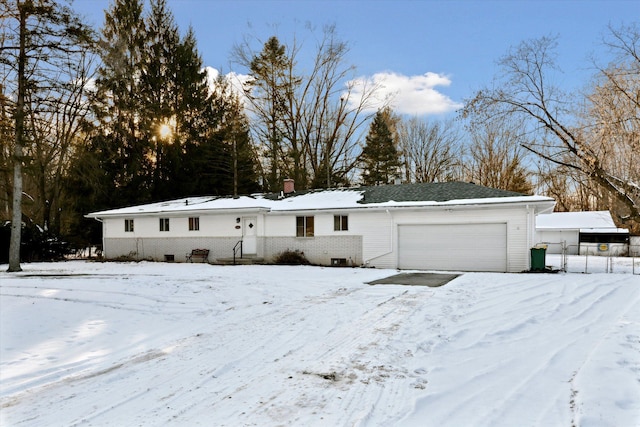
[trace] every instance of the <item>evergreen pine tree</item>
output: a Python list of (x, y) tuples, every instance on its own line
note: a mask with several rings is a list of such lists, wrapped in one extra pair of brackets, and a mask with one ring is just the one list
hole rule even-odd
[(103, 31), (103, 64), (99, 71), (97, 101), (95, 108), (98, 123), (96, 135), (92, 140), (90, 149), (80, 155), (86, 163), (97, 164), (103, 174), (96, 177), (100, 188), (94, 188), (99, 207), (120, 206), (181, 197), (198, 194), (230, 194), (233, 190), (229, 160), (224, 132), (224, 116), (229, 103), (229, 93), (210, 91), (207, 76), (191, 28), (182, 40), (166, 0), (151, 0), (149, 13), (143, 17), (142, 0), (117, 0), (106, 15), (106, 22)]
[(151, 9), (146, 18), (146, 32), (140, 70), (140, 93), (142, 107), (140, 117), (141, 133), (150, 143), (151, 154), (149, 174), (146, 178), (150, 189), (150, 195), (153, 200), (170, 199), (175, 185), (172, 185), (173, 172), (179, 159), (175, 152), (180, 143), (176, 131), (176, 118), (177, 110), (174, 99), (175, 94), (180, 91), (175, 76), (175, 61), (177, 47), (180, 41), (178, 29), (170, 12), (167, 8), (165, 0), (156, 0), (151, 2)]
[(204, 133), (206, 137), (200, 144), (188, 146), (187, 157), (194, 161), (190, 164), (194, 186), (193, 192), (200, 194), (234, 195), (250, 193), (259, 190), (257, 183), (257, 160), (249, 134), (248, 119), (244, 113), (242, 104), (238, 97), (233, 94), (229, 83), (224, 77), (219, 76), (215, 84), (215, 88), (210, 95), (209, 100), (208, 125)]
[[(107, 13), (103, 36), (102, 64), (96, 84), (98, 91), (94, 108), (97, 120), (95, 134), (86, 150), (78, 151), (74, 173), (90, 182), (90, 188), (77, 190), (90, 194), (94, 208), (100, 209), (203, 194), (232, 194), (235, 188), (233, 174), (241, 169), (232, 169), (230, 123), (236, 122), (235, 147), (251, 147), (245, 118), (239, 105), (234, 109), (235, 100), (226, 86), (224, 90), (210, 90), (207, 75), (196, 47), (196, 41), (191, 28), (182, 40), (166, 0), (151, 0), (149, 13), (143, 17), (142, 0), (117, 0)], [(255, 183), (255, 156), (235, 157), (247, 171), (245, 178)], [(245, 183), (246, 188), (253, 190), (251, 183)]]
[(393, 125), (390, 121), (391, 115), (389, 110), (379, 110), (375, 115), (366, 138), (366, 144), (363, 148), (360, 158), (362, 172), (362, 176), (361, 180), (363, 185), (380, 185), (393, 183), (394, 179), (399, 176), (399, 169), (401, 165), (399, 153), (396, 147), (394, 139)]
[[(181, 197), (196, 194), (194, 182), (195, 163), (200, 163), (195, 147), (212, 143), (207, 133), (219, 126), (219, 118), (212, 112), (207, 77), (197, 47), (193, 31), (190, 27), (184, 39), (181, 40), (171, 12), (167, 9), (166, 0), (153, 0), (151, 4), (151, 12), (147, 19), (148, 24), (147, 45), (145, 52), (143, 89), (147, 94), (145, 105), (146, 132), (150, 139), (154, 141), (155, 151), (152, 180), (152, 198), (156, 200)], [(209, 158), (211, 170), (222, 160), (222, 146), (211, 151), (218, 153)]]
[(101, 41), (101, 53), (102, 64), (99, 68), (96, 83), (97, 91), (93, 108), (97, 121), (96, 132), (83, 156), (95, 156), (100, 173), (95, 177), (93, 190), (96, 200), (96, 207), (110, 207), (145, 202), (150, 200), (149, 186), (146, 178), (150, 169), (151, 148), (150, 141), (140, 131), (140, 113), (142, 109), (140, 94), (140, 75), (145, 29), (142, 13), (143, 7), (142, 0), (115, 0), (110, 9), (106, 12)]
[(273, 36), (265, 43), (262, 51), (251, 60), (250, 67), (250, 74), (254, 78), (252, 82), (251, 101), (259, 118), (264, 124), (263, 134), (259, 135), (260, 141), (265, 148), (265, 156), (267, 163), (266, 188), (271, 191), (276, 191), (280, 188), (284, 166), (282, 159), (285, 155), (283, 148), (283, 133), (286, 104), (287, 99), (292, 92), (292, 81), (287, 74), (291, 61), (286, 52), (285, 46), (280, 43), (277, 37)]
[(230, 154), (226, 157), (231, 160), (231, 166), (230, 170), (233, 181), (233, 186), (231, 194), (235, 195), (252, 193), (261, 190), (257, 184), (257, 160), (255, 151), (250, 137), (249, 122), (243, 110), (242, 104), (240, 100), (237, 96), (232, 96), (226, 110), (225, 125), (225, 141), (227, 141), (227, 150)]

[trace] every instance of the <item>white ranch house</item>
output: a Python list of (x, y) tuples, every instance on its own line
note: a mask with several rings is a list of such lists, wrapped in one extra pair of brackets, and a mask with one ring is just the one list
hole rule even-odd
[(311, 263), (322, 265), (360, 265), (383, 268), (474, 271), (520, 272), (530, 268), (530, 249), (535, 243), (536, 215), (553, 211), (556, 201), (547, 197), (526, 195), (460, 182), (409, 184), (294, 192), (291, 183), (285, 183), (288, 194), (232, 197), (195, 197), (92, 213), (86, 216), (103, 222), (103, 255), (107, 258), (126, 256), (134, 258), (184, 262), (193, 249), (208, 249), (208, 262), (233, 257), (233, 248), (242, 240), (243, 258), (258, 258), (270, 263), (279, 253), (288, 250), (302, 252)]

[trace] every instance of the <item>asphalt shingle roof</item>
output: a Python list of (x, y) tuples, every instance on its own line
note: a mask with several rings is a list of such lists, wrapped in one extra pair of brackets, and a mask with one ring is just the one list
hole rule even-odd
[[(452, 200), (477, 199), (526, 196), (525, 194), (482, 186), (471, 183), (461, 182), (443, 182), (439, 183), (420, 183), (389, 185), (352, 187), (348, 188), (329, 189), (333, 191), (363, 191), (363, 197), (359, 203), (365, 204), (374, 203), (420, 201), (446, 202)], [(287, 198), (326, 191), (326, 189), (314, 189), (310, 190), (300, 190), (285, 196)], [(264, 194), (264, 198), (271, 200), (279, 200), (282, 196), (278, 193)]]
[(477, 185), (472, 183), (458, 182), (445, 182), (441, 183), (421, 183), (394, 185), (387, 185), (361, 188), (364, 192), (364, 196), (360, 203), (381, 203), (391, 201), (401, 202), (408, 201), (430, 201), (443, 202), (451, 200), (495, 198), (504, 197), (524, 196), (524, 194)]

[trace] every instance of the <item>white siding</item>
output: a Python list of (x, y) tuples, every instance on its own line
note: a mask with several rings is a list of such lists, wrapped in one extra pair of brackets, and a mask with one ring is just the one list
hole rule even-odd
[[(196, 232), (192, 231), (188, 231), (188, 223), (185, 223), (184, 228), (182, 228), (182, 235), (187, 237), (196, 236), (213, 236), (236, 237), (240, 238), (242, 235), (242, 228), (235, 228), (238, 226), (242, 227), (243, 224), (242, 219), (244, 215), (229, 215), (200, 215), (200, 230)], [(258, 217), (258, 233), (260, 230), (260, 222)], [(240, 218), (240, 222), (237, 222), (237, 218)], [(252, 217), (255, 215), (247, 215)]]
[(350, 226), (355, 233), (363, 235), (363, 259), (366, 264), (382, 268), (398, 268), (398, 225), (437, 224), (467, 224), (490, 223), (505, 223), (507, 236), (507, 263), (506, 270), (512, 272), (520, 272), (529, 268), (530, 260), (530, 235), (532, 231), (528, 229), (533, 226), (527, 219), (527, 209), (523, 206), (486, 208), (477, 206), (469, 206), (450, 209), (412, 209), (354, 213), (350, 219)]
[(562, 241), (566, 242), (567, 248), (567, 254), (574, 255), (578, 255), (579, 245), (579, 230), (551, 230), (547, 231), (538, 231), (536, 241), (537, 244), (543, 244), (547, 245), (547, 253), (554, 254), (558, 254), (562, 253)]
[(379, 211), (352, 212), (349, 217), (349, 227), (351, 232), (357, 235), (362, 235), (363, 253), (363, 260), (364, 264), (381, 268), (396, 268), (396, 258), (394, 252), (394, 227), (393, 218), (391, 212)]
[(267, 236), (274, 237), (296, 237), (296, 216), (314, 216), (314, 236), (351, 236), (360, 234), (352, 230), (352, 219), (353, 213), (338, 213), (341, 215), (345, 215), (349, 216), (349, 230), (343, 231), (334, 231), (334, 213), (320, 212), (310, 212), (304, 213), (278, 214), (267, 215), (265, 232)]
[[(134, 232), (124, 232), (124, 222), (125, 218), (108, 218), (104, 220), (104, 236), (107, 238), (137, 238), (141, 237), (148, 238), (179, 237), (199, 237), (206, 236), (227, 237), (242, 236), (242, 230), (234, 227), (238, 225), (242, 223), (236, 223), (236, 218), (242, 218), (242, 215), (219, 214), (217, 215), (200, 215), (196, 214), (178, 217), (159, 214), (158, 216), (150, 216), (126, 217), (129, 219), (134, 219)], [(199, 223), (200, 229), (196, 231), (190, 231), (188, 227), (188, 218), (192, 216), (200, 218)], [(159, 231), (159, 218), (170, 218), (170, 228), (168, 232), (163, 232)], [(259, 229), (262, 222), (258, 217), (258, 225)]]
[[(296, 222), (295, 217), (301, 215), (314, 216), (314, 232), (316, 237), (332, 236), (337, 237), (362, 236), (362, 258), (361, 262), (365, 263), (373, 259), (375, 263), (370, 264), (384, 268), (393, 268), (397, 265), (393, 251), (393, 241), (391, 215), (382, 211), (353, 211), (347, 212), (343, 211), (336, 214), (349, 216), (349, 226), (347, 231), (333, 231), (334, 213), (319, 212), (299, 213), (292, 213), (287, 215), (279, 214), (267, 215), (265, 231), (267, 237), (295, 237), (296, 229)], [(297, 246), (292, 242), (288, 243), (292, 247), (303, 249), (312, 243), (313, 238), (300, 238)], [(342, 242), (336, 238), (335, 243)]]
[(267, 215), (265, 219), (265, 226), (264, 228), (265, 236), (274, 237), (291, 237), (296, 235), (296, 222), (295, 215)]

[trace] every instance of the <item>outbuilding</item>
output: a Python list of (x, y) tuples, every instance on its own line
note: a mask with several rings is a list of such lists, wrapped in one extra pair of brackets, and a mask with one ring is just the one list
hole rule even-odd
[(284, 251), (298, 251), (316, 265), (356, 265), (385, 268), (434, 270), (517, 272), (530, 269), (530, 249), (534, 244), (537, 215), (552, 211), (556, 201), (548, 197), (527, 195), (460, 182), (405, 184), (295, 192), (292, 181), (285, 183), (286, 192), (235, 197), (195, 197), (92, 213), (87, 216), (103, 223), (103, 253), (106, 258), (128, 257), (143, 259), (183, 261), (193, 249), (207, 249), (209, 262), (231, 257), (240, 244), (243, 258), (258, 258), (268, 262)]
[(565, 253), (569, 255), (584, 255), (621, 256), (629, 254), (629, 230), (617, 227), (609, 211), (588, 211), (584, 212), (557, 212), (542, 216), (538, 220), (536, 226), (536, 235), (537, 243), (546, 245), (547, 253), (556, 254)]

